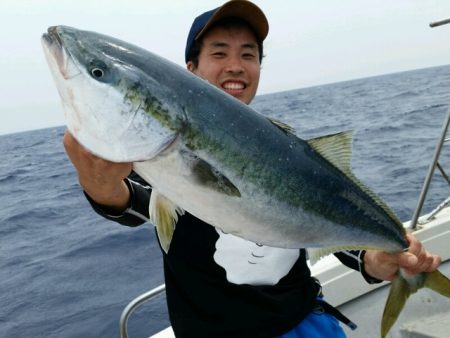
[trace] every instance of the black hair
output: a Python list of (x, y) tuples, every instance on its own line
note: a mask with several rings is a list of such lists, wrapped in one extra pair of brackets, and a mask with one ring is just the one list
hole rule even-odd
[[(238, 25), (242, 25), (250, 29), (256, 38), (258, 47), (259, 55), (259, 60), (260, 64), (262, 63), (263, 53), (263, 42), (258, 35), (254, 28), (246, 21), (240, 18), (234, 17), (225, 17), (212, 25), (209, 30), (213, 28), (218, 26), (227, 27)], [(188, 57), (188, 61), (191, 61), (196, 69), (198, 66), (200, 53), (203, 46), (203, 37), (199, 37), (201, 38), (195, 40), (189, 52)]]

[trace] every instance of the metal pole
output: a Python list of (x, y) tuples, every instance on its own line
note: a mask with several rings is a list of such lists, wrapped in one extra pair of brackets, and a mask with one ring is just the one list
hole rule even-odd
[(121, 315), (119, 323), (120, 338), (128, 338), (127, 325), (128, 319), (132, 312), (139, 306), (143, 303), (161, 293), (165, 291), (165, 284), (163, 284), (139, 296), (134, 299), (126, 306)]
[[(422, 189), (416, 209), (412, 218), (410, 226), (412, 230), (415, 230), (417, 226), (417, 222), (424, 203), (425, 198), (428, 191), (429, 185), (439, 158), (441, 148), (445, 140), (450, 119), (450, 108), (449, 106), (446, 122), (445, 120), (442, 132), (441, 137), (436, 147), (435, 152), (432, 163), (430, 166), (424, 183)], [(450, 23), (450, 18), (447, 19), (439, 20), (429, 24), (430, 27), (435, 27), (443, 25)]]
[(413, 231), (417, 226), (417, 221), (421, 212), (423, 205), (430, 183), (432, 177), (439, 157), (442, 146), (446, 137), (447, 132), (450, 121), (450, 107), (449, 107), (446, 120), (445, 120), (439, 141), (436, 147), (432, 162), (430, 166), (424, 183), (422, 189), (419, 199), (419, 201), (412, 219), (410, 225)]
[(443, 25), (448, 24), (450, 23), (450, 18), (441, 20), (433, 22), (429, 23), (430, 27), (435, 27)]

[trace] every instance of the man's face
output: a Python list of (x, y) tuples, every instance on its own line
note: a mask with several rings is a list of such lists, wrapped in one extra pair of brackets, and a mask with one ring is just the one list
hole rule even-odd
[(213, 28), (204, 35), (203, 41), (197, 69), (191, 61), (188, 62), (187, 66), (190, 71), (245, 103), (248, 104), (255, 96), (259, 82), (260, 72), (259, 52), (257, 42), (255, 37), (251, 30), (244, 25), (226, 27), (222, 26), (218, 26)]

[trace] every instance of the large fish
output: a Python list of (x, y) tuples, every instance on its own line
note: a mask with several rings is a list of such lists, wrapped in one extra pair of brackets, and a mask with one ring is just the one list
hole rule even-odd
[[(156, 228), (163, 247), (167, 252), (178, 216), (185, 211), (226, 232), (265, 245), (289, 248), (319, 248), (313, 255), (319, 255), (346, 248), (370, 248), (393, 252), (405, 251), (408, 247), (403, 226), (391, 210), (353, 175), (350, 170), (351, 132), (344, 132), (307, 141), (298, 138), (288, 126), (268, 118), (178, 66), (141, 48), (107, 36), (63, 26), (50, 27), (42, 39), (44, 50), (62, 100), (69, 131), (83, 146), (100, 157), (115, 162), (133, 162), (134, 170), (151, 185), (150, 219)], [(393, 324), (409, 294), (425, 284), (450, 298), (450, 281), (438, 272), (405, 279), (400, 274), (392, 289), (396, 291), (389, 298), (382, 325), (383, 337)]]

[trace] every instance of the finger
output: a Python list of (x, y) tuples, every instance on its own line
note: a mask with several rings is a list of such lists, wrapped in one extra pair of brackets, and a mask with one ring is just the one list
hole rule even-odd
[(407, 252), (402, 253), (398, 254), (398, 261), (399, 266), (403, 268), (411, 271), (416, 269), (421, 265), (422, 265), (427, 258), (426, 252), (422, 244), (415, 236), (411, 234), (407, 234), (407, 239), (409, 243), (409, 247)]
[(416, 265), (418, 266), (422, 265), (428, 261), (432, 256), (423, 246), (422, 244), (420, 247), (421, 248), (416, 249), (416, 252), (414, 253), (418, 260)]
[(69, 155), (76, 154), (78, 155), (76, 156), (84, 156), (88, 154), (90, 154), (73, 136), (69, 131), (64, 132), (63, 140), (63, 144), (66, 151)]
[(414, 254), (412, 255), (418, 256), (422, 250), (422, 244), (415, 236), (411, 234), (407, 234), (407, 236), (406, 236), (409, 243), (409, 245), (408, 252)]
[(434, 271), (439, 265), (441, 260), (439, 256), (433, 255), (427, 251), (421, 242), (411, 234), (407, 234), (407, 238), (410, 243), (409, 253), (413, 254), (417, 257), (417, 261), (414, 265), (412, 258), (410, 261), (411, 265), (404, 266), (409, 269), (408, 270), (416, 272), (416, 273), (426, 271)]
[(66, 150), (69, 148), (72, 148), (73, 144), (75, 140), (68, 130), (66, 130), (63, 137), (63, 144)]
[(437, 255), (433, 255), (433, 261), (430, 265), (426, 271), (427, 272), (432, 272), (436, 270), (437, 270), (440, 265), (442, 261), (442, 259), (441, 257)]
[(399, 266), (400, 267), (404, 269), (411, 269), (415, 267), (418, 263), (418, 257), (415, 255), (409, 252), (403, 252), (405, 253), (400, 253), (396, 255), (397, 262), (396, 260), (396, 262)]
[(429, 254), (431, 253), (427, 253), (425, 258), (418, 264), (409, 269), (412, 273), (431, 272), (437, 269), (440, 264), (441, 260), (440, 256)]

